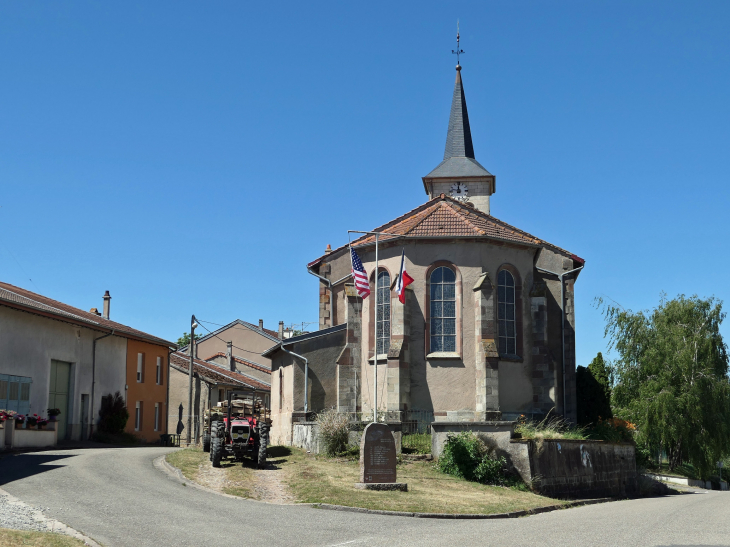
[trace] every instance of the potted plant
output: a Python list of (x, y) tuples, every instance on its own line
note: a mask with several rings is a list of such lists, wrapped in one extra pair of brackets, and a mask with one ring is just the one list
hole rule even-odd
[(48, 424), (48, 420), (40, 417), (37, 420), (36, 425), (39, 430), (42, 430)]
[(25, 422), (25, 416), (21, 414), (14, 414), (13, 419), (14, 419), (16, 428), (22, 427)]
[(46, 410), (49, 418), (49, 421), (53, 422), (57, 421), (57, 416), (61, 413), (60, 409), (54, 408), (50, 408)]
[(28, 428), (32, 428), (36, 426), (38, 419), (37, 413), (26, 417), (26, 427)]

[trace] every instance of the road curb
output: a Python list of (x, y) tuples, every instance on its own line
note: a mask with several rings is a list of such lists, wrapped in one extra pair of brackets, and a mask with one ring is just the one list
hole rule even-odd
[(9, 503), (30, 508), (33, 512), (33, 517), (38, 521), (43, 522), (46, 526), (48, 532), (61, 534), (76, 538), (82, 541), (87, 545), (94, 547), (103, 547), (91, 538), (61, 522), (57, 520), (46, 517), (41, 511), (34, 508), (1, 488), (0, 489), (0, 495), (7, 497)]
[(390, 516), (421, 518), (442, 519), (498, 519), (515, 518), (549, 512), (576, 507), (616, 501), (614, 498), (597, 498), (599, 499), (581, 500), (575, 501), (560, 505), (556, 505), (515, 512), (492, 514), (460, 514), (407, 512), (380, 510), (376, 510), (338, 505), (314, 503), (309, 505), (315, 508), (338, 511)]

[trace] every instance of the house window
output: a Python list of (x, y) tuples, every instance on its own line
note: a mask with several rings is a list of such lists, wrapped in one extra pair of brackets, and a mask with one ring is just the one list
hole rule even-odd
[(138, 353), (137, 360), (137, 374), (136, 379), (137, 383), (143, 383), (144, 361), (144, 353)]
[(159, 385), (163, 384), (162, 383), (162, 357), (157, 356), (156, 373), (156, 383)]
[(376, 319), (376, 355), (382, 355), (388, 353), (390, 345), (390, 321), (391, 317), (390, 310), (390, 277), (387, 271), (382, 271), (378, 273), (377, 288), (377, 292), (378, 301)]
[(142, 404), (141, 400), (136, 402), (135, 411), (135, 431), (139, 431), (141, 430), (142, 420)]
[(28, 377), (0, 374), (0, 409), (16, 411), (21, 414), (26, 414), (30, 412), (30, 390), (32, 379)]
[(154, 424), (154, 431), (158, 431), (159, 429), (159, 417), (160, 403), (155, 403)]
[(433, 271), (430, 278), (430, 352), (456, 352), (456, 276), (453, 270), (442, 265)]
[(498, 275), (498, 318), (499, 340), (498, 352), (502, 355), (517, 355), (516, 330), (516, 312), (515, 283), (513, 275), (508, 270), (501, 270)]

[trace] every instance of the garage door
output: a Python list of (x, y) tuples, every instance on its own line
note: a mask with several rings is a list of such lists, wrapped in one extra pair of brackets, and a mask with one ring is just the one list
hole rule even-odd
[(65, 439), (67, 432), (67, 426), (69, 422), (69, 388), (71, 365), (72, 364), (53, 360), (51, 363), (51, 371), (49, 397), (49, 408), (58, 408), (61, 412), (57, 419), (58, 435), (58, 439)]

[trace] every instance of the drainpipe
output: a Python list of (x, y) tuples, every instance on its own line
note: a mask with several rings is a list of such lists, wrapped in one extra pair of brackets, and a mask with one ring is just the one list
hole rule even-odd
[[(91, 420), (89, 439), (93, 434), (94, 430), (95, 418), (95, 409), (94, 405), (95, 389), (95, 379), (96, 357), (96, 353), (95, 353), (97, 341), (110, 336), (114, 335), (115, 331), (113, 328), (112, 331), (109, 333), (100, 337), (93, 339), (92, 346), (92, 379), (91, 402), (91, 415), (90, 422)], [(126, 383), (126, 362), (125, 364), (125, 385)]]
[(308, 412), (308, 376), (308, 362), (307, 358), (286, 349), (282, 344), (280, 349), (285, 352), (295, 357), (297, 357), (303, 360), (305, 365), (305, 370), (304, 393), (304, 405), (305, 419)]
[(572, 270), (562, 273), (558, 273), (538, 267), (535, 268), (539, 271), (557, 276), (560, 282), (560, 291), (561, 297), (560, 301), (561, 315), (561, 329), (562, 363), (562, 374), (563, 416), (565, 416), (566, 410), (566, 386), (565, 363), (565, 320), (564, 297), (564, 277), (568, 275), (580, 271), (585, 266), (581, 264), (581, 266)]

